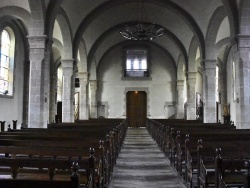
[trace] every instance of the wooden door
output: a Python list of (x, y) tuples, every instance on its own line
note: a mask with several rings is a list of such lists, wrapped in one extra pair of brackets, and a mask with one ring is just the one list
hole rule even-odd
[(129, 91), (127, 94), (126, 99), (127, 97), (127, 113), (128, 125), (131, 127), (145, 127), (146, 125), (147, 107), (147, 95), (145, 91)]

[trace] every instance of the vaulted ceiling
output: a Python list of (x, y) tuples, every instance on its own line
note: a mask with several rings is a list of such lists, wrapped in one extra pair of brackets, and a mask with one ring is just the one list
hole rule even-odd
[[(181, 54), (187, 63), (192, 44), (194, 39), (200, 48), (201, 55), (205, 57), (205, 51), (206, 41), (209, 41), (209, 32), (213, 31), (213, 26), (216, 28), (214, 32), (214, 43), (235, 36), (233, 32), (237, 33), (237, 23), (234, 23), (238, 15), (233, 13), (238, 11), (237, 3), (241, 0), (148, 0), (43, 0), (46, 14), (52, 14), (56, 11), (56, 24), (53, 23), (53, 37), (63, 44), (63, 34), (67, 33), (60, 24), (58, 19), (58, 15), (63, 16), (69, 30), (70, 36), (68, 40), (71, 40), (73, 57), (76, 58), (81, 41), (83, 42), (88, 60), (90, 63), (94, 58), (97, 64), (101, 58), (110, 48), (127, 40), (119, 34), (121, 27), (129, 23), (135, 23), (139, 21), (154, 23), (162, 26), (165, 30), (165, 35), (155, 40), (149, 41), (149, 43), (154, 43), (168, 51), (176, 62), (177, 62)], [(10, 0), (5, 2), (5, 6), (20, 6), (28, 12), (32, 12), (32, 6), (33, 0), (26, 0), (18, 1)], [(51, 22), (49, 16), (46, 22)]]
[(102, 56), (109, 48), (126, 40), (120, 36), (119, 31), (122, 26), (129, 23), (133, 23), (139, 21), (143, 21), (157, 24), (165, 28), (165, 34), (163, 37), (150, 41), (166, 49), (172, 56), (177, 63), (179, 55), (182, 54), (186, 60), (189, 52), (192, 38), (196, 37), (201, 47), (204, 45), (209, 25), (209, 24), (214, 13), (218, 8), (223, 6), (222, 1), (218, 0), (151, 0), (96, 0), (92, 1), (88, 0), (64, 0), (61, 6), (68, 17), (72, 31), (74, 47), (74, 54), (76, 55), (79, 44), (82, 38), (84, 40), (89, 62), (95, 57), (97, 64)]

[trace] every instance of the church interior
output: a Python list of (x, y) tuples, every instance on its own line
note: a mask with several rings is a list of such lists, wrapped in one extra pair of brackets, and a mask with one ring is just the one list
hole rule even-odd
[[(148, 156), (153, 155), (154, 148), (159, 148), (159, 160), (167, 157), (171, 169), (176, 176), (171, 183), (163, 181), (156, 184), (131, 183), (131, 187), (170, 187), (178, 182), (179, 187), (221, 187), (221, 182), (205, 183), (198, 177), (202, 170), (198, 168), (197, 175), (188, 171), (188, 157), (192, 153), (179, 152), (187, 139), (192, 147), (205, 147), (207, 143), (196, 142), (202, 138), (212, 144), (216, 141), (222, 146), (212, 149), (218, 160), (223, 153), (219, 148), (227, 148), (230, 141), (232, 150), (243, 149), (249, 157), (247, 145), (250, 120), (250, 0), (244, 0), (42, 0), (0, 0), (0, 121), (1, 125), (0, 140), (0, 154), (5, 154), (4, 165), (11, 156), (18, 154), (8, 155), (13, 151), (6, 145), (16, 144), (23, 147), (36, 147), (35, 143), (31, 146), (28, 140), (41, 138), (40, 144), (49, 148), (49, 142), (53, 142), (61, 152), (68, 156), (68, 151), (61, 150), (62, 145), (72, 148), (74, 144), (74, 134), (85, 146), (82, 134), (86, 136), (91, 147), (93, 137), (104, 140), (96, 143), (93, 147), (109, 153), (106, 144), (113, 147), (111, 157), (98, 163), (104, 170), (98, 174), (98, 184), (94, 174), (90, 179), (91, 170), (87, 170), (88, 178), (85, 187), (130, 187), (120, 182), (128, 181), (125, 176), (130, 177), (131, 173), (126, 171), (124, 175), (113, 173), (123, 171), (123, 158), (130, 158), (129, 152), (135, 152), (134, 156), (141, 155), (129, 147), (132, 143), (140, 149), (139, 145), (148, 144), (143, 151), (149, 151)], [(90, 162), (94, 156), (94, 149), (87, 152), (85, 147)], [(74, 163), (72, 170), (77, 174), (78, 166)], [(239, 187), (249, 187), (246, 183), (241, 182)], [(42, 155), (51, 155), (49, 149)], [(248, 167), (245, 160), (244, 174)], [(0, 166), (0, 188), (2, 179)], [(160, 156), (160, 151), (164, 153), (166, 157)], [(114, 177), (114, 182), (110, 183), (111, 177)], [(20, 141), (13, 141), (17, 136)], [(143, 138), (139, 144), (138, 137)], [(143, 174), (147, 168), (143, 166)], [(58, 129), (58, 133), (51, 132)], [(71, 180), (77, 177), (72, 175)], [(148, 162), (151, 166), (156, 164)], [(79, 152), (76, 147), (74, 152)]]

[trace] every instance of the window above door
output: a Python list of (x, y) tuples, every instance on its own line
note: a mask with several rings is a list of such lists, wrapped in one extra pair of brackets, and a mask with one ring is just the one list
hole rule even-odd
[(137, 79), (135, 80), (146, 78), (146, 79), (150, 77), (149, 71), (148, 50), (145, 48), (130, 48), (125, 50), (125, 62), (123, 68), (124, 66), (124, 73), (123, 77), (126, 79)]

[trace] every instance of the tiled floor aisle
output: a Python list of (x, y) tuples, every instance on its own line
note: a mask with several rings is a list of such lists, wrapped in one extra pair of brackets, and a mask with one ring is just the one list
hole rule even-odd
[(129, 128), (120, 154), (113, 174), (113, 178), (109, 188), (173, 188), (181, 188), (185, 186), (179, 178), (176, 173), (172, 168), (164, 155), (159, 149), (157, 145), (150, 136), (145, 128)]

